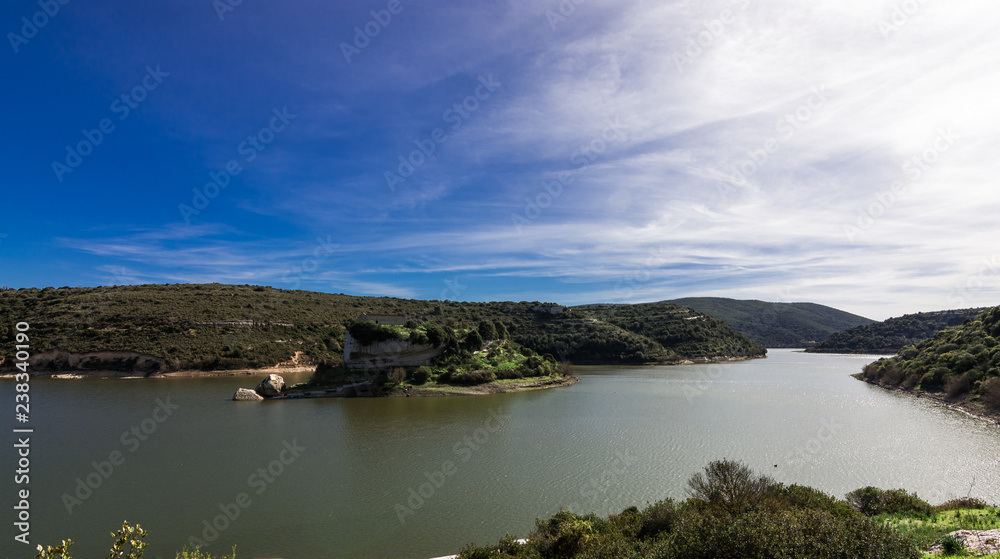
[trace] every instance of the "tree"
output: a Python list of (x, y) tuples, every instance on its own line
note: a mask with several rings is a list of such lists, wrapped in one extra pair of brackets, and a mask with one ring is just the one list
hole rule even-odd
[(504, 340), (509, 339), (510, 335), (508, 330), (504, 322), (498, 321), (494, 322), (497, 335), (497, 339)]
[(472, 330), (466, 337), (464, 341), (464, 347), (470, 351), (477, 351), (481, 349), (484, 343), (483, 338), (477, 330)]
[(489, 321), (482, 321), (478, 326), (478, 331), (481, 336), (483, 340), (493, 340), (498, 339), (497, 331), (493, 323)]
[(757, 475), (746, 465), (735, 461), (724, 460), (711, 462), (704, 471), (693, 475), (687, 482), (693, 498), (705, 501), (722, 511), (734, 515), (739, 515), (762, 506), (772, 495), (777, 484), (767, 476)]

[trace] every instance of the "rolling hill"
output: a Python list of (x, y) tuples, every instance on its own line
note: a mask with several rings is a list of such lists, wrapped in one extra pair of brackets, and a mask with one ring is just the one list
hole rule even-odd
[[(135, 367), (137, 358), (156, 370), (229, 370), (268, 367), (292, 360), (300, 364), (341, 360), (345, 329), (361, 314), (404, 314), (416, 324), (428, 322), (451, 326), (475, 325), (484, 320), (504, 322), (513, 341), (538, 353), (574, 363), (613, 364), (672, 363), (688, 359), (762, 357), (765, 351), (741, 334), (690, 309), (673, 306), (643, 306), (610, 314), (603, 308), (566, 308), (552, 303), (526, 302), (471, 303), (354, 296), (244, 285), (198, 284), (0, 290), (0, 339), (13, 340), (15, 323), (28, 322), (32, 356), (54, 349), (77, 356), (103, 351), (90, 360), (71, 363), (64, 356), (43, 362), (39, 370)], [(12, 367), (13, 343), (0, 346), (1, 366)]]
[(872, 320), (827, 306), (811, 303), (774, 303), (755, 300), (738, 300), (726, 298), (702, 297), (677, 299), (665, 302), (687, 307), (721, 320), (750, 339), (767, 347), (807, 347), (826, 340), (834, 333), (853, 327), (872, 323)]
[(910, 314), (852, 328), (833, 334), (826, 341), (806, 350), (812, 352), (843, 353), (894, 353), (908, 345), (914, 344), (931, 337), (940, 330), (961, 324), (967, 320), (974, 319), (988, 308), (975, 308)]

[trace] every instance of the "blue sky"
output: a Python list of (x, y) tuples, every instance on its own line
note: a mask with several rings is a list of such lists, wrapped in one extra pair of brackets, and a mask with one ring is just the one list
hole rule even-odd
[(2, 4), (5, 148), (1, 151), (4, 219), (0, 220), (0, 283), (13, 287), (194, 282), (253, 284), (341, 293), (460, 300), (541, 300), (567, 303), (656, 301), (690, 295), (819, 302), (874, 318), (928, 310), (1000, 304), (1000, 108), (1000, 5), (992, 1), (630, 1), (417, 2), (413, 0), (348, 2), (211, 0), (156, 2), (16, 1)]

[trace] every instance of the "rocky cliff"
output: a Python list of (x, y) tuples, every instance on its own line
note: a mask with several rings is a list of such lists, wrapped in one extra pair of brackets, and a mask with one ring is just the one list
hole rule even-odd
[[(116, 372), (126, 375), (135, 375), (150, 376), (170, 371), (167, 361), (159, 357), (132, 352), (106, 351), (78, 353), (57, 349), (43, 352), (30, 356), (29, 363), (31, 372), (80, 372), (85, 374), (89, 372)], [(4, 363), (4, 368), (10, 364)]]
[(363, 345), (347, 332), (345, 337), (344, 354), (344, 362), (346, 367), (351, 370), (381, 370), (398, 367), (410, 369), (430, 365), (433, 359), (441, 355), (444, 351), (444, 347), (437, 348), (429, 344), (415, 344), (407, 340), (400, 340), (396, 339), (374, 342), (368, 345)]

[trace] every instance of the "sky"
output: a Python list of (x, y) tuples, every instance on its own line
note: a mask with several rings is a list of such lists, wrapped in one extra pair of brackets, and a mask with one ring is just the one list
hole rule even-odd
[(193, 0), (147, 1), (4, 0), (0, 12), (4, 147), (1, 151), (0, 283), (12, 288), (206, 282), (425, 299), (632, 303), (698, 296), (825, 304), (875, 319), (915, 312), (1000, 304), (1000, 4), (992, 0), (949, 2), (926, 0), (756, 0), (290, 1)]

